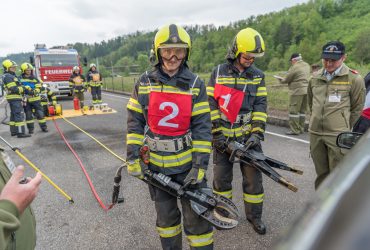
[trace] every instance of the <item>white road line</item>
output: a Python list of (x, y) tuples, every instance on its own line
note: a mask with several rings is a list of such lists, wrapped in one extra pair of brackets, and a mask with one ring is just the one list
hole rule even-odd
[(266, 134), (274, 135), (275, 136), (284, 138), (300, 142), (307, 144), (310, 144), (308, 143), (310, 142), (305, 140), (292, 137), (283, 135), (277, 133), (266, 131)]
[[(272, 132), (266, 131), (266, 134), (274, 135), (275, 136), (288, 139), (300, 142), (307, 144), (309, 144), (309, 141), (308, 141), (301, 139), (296, 138)], [(128, 101), (129, 97), (124, 96), (120, 95), (115, 95), (104, 93), (101, 94), (109, 96), (123, 99), (127, 99)]]
[(115, 95), (104, 93), (101, 94), (105, 95), (118, 98), (125, 99), (129, 100), (131, 98), (121, 95)]
[(5, 96), (0, 102), (0, 106), (6, 99)]

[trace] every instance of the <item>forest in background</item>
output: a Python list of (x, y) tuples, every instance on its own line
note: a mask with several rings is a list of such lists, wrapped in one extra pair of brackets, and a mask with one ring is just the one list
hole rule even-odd
[[(229, 25), (217, 27), (213, 25), (194, 25), (185, 27), (193, 41), (189, 65), (195, 73), (209, 73), (215, 65), (223, 62), (228, 48), (237, 32), (246, 27), (251, 27), (259, 31), (265, 40), (266, 52), (264, 58), (259, 58), (256, 62), (261, 69), (268, 71), (275, 71), (286, 70), (289, 66), (289, 58), (292, 53), (297, 52), (301, 53), (305, 61), (311, 64), (320, 63), (321, 48), (329, 40), (340, 40), (346, 45), (348, 57), (347, 64), (351, 67), (365, 71), (370, 69), (370, 5), (369, 0), (311, 0), (307, 3), (301, 4), (276, 12), (255, 16), (251, 16), (246, 19), (231, 23)], [(113, 67), (115, 73), (126, 75), (142, 72), (149, 67), (149, 54), (156, 30), (146, 32), (139, 31), (135, 33), (119, 36), (112, 39), (91, 44), (85, 43), (76, 43), (71, 45), (79, 51), (81, 57), (86, 57), (89, 63), (99, 63), (100, 69), (105, 76), (110, 75)], [(19, 63), (29, 60), (30, 53), (18, 53), (7, 56)]]

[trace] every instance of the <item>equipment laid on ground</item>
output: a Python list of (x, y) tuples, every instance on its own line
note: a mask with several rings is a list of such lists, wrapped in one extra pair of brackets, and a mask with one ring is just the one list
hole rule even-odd
[[(182, 185), (174, 181), (168, 176), (161, 173), (157, 173), (146, 168), (143, 172), (144, 177), (143, 181), (160, 189), (180, 199), (188, 199), (194, 212), (210, 223), (216, 228), (220, 230), (228, 230), (236, 227), (238, 223), (239, 213), (235, 204), (230, 200), (222, 195), (214, 194), (211, 188), (206, 188), (194, 189), (190, 184), (190, 182)], [(123, 198), (119, 197), (119, 193), (121, 177), (121, 172), (124, 166), (121, 166), (117, 171), (116, 175), (114, 178), (114, 184), (112, 200), (112, 204), (123, 202)]]
[(103, 112), (112, 112), (112, 108), (109, 107), (107, 103), (102, 103), (100, 104), (94, 104), (90, 106), (89, 105), (89, 110), (101, 110)]
[(55, 116), (61, 115), (63, 114), (62, 107), (62, 105), (60, 104), (56, 104), (55, 106), (51, 105), (48, 106), (48, 110), (49, 116), (53, 116), (57, 115)]
[[(276, 182), (286, 187), (294, 192), (297, 192), (298, 188), (288, 181), (272, 168), (276, 168), (284, 170), (289, 171), (302, 175), (303, 171), (289, 166), (286, 164), (266, 156), (261, 152), (251, 149), (249, 149), (249, 145), (245, 145), (234, 141), (227, 144), (227, 148), (226, 151), (231, 154), (229, 160), (234, 163), (241, 162), (252, 166), (256, 168), (264, 174)], [(236, 157), (240, 160), (235, 160)]]

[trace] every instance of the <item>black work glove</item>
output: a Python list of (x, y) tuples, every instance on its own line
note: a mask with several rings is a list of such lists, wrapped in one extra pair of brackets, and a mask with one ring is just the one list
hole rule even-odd
[(226, 138), (223, 134), (222, 132), (218, 132), (220, 133), (216, 133), (213, 135), (212, 142), (213, 146), (217, 149), (221, 151), (224, 151), (226, 148)]
[(248, 139), (247, 138), (246, 144), (247, 146), (250, 145), (249, 148), (253, 148), (257, 146), (260, 146), (260, 141), (262, 140), (261, 136), (256, 133), (252, 133)]

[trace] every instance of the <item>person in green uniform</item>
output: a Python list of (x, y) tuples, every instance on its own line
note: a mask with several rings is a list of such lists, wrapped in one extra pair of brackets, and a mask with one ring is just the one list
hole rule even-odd
[(36, 196), (41, 182), (41, 174), (37, 173), (35, 177), (22, 180), (24, 172), (24, 167), (22, 166), (15, 168), (14, 164), (1, 147), (0, 149), (1, 153), (0, 162), (0, 250), (14, 250), (30, 250), (35, 248), (36, 244), (36, 223), (34, 215), (30, 205), (33, 200)]
[(307, 108), (307, 89), (308, 83), (310, 76), (310, 65), (303, 60), (301, 54), (297, 53), (293, 53), (290, 58), (290, 61), (292, 65), (289, 69), (287, 74), (283, 79), (278, 78), (282, 84), (288, 84), (290, 100), (289, 101), (289, 122), (290, 130), (285, 133), (288, 135), (298, 135), (304, 133), (305, 125), (305, 116)]
[(340, 148), (336, 146), (336, 138), (339, 133), (351, 130), (360, 115), (364, 105), (365, 95), (365, 86), (363, 78), (359, 75), (357, 71), (351, 69), (344, 64), (346, 57), (344, 44), (338, 41), (332, 41), (323, 46), (322, 53), (322, 58), (323, 68), (313, 74), (309, 82), (307, 95), (309, 110), (311, 114), (309, 127), (310, 137), (310, 151), (315, 167), (317, 175), (315, 182), (315, 188), (317, 189), (324, 179), (329, 175), (344, 156), (343, 152)]

